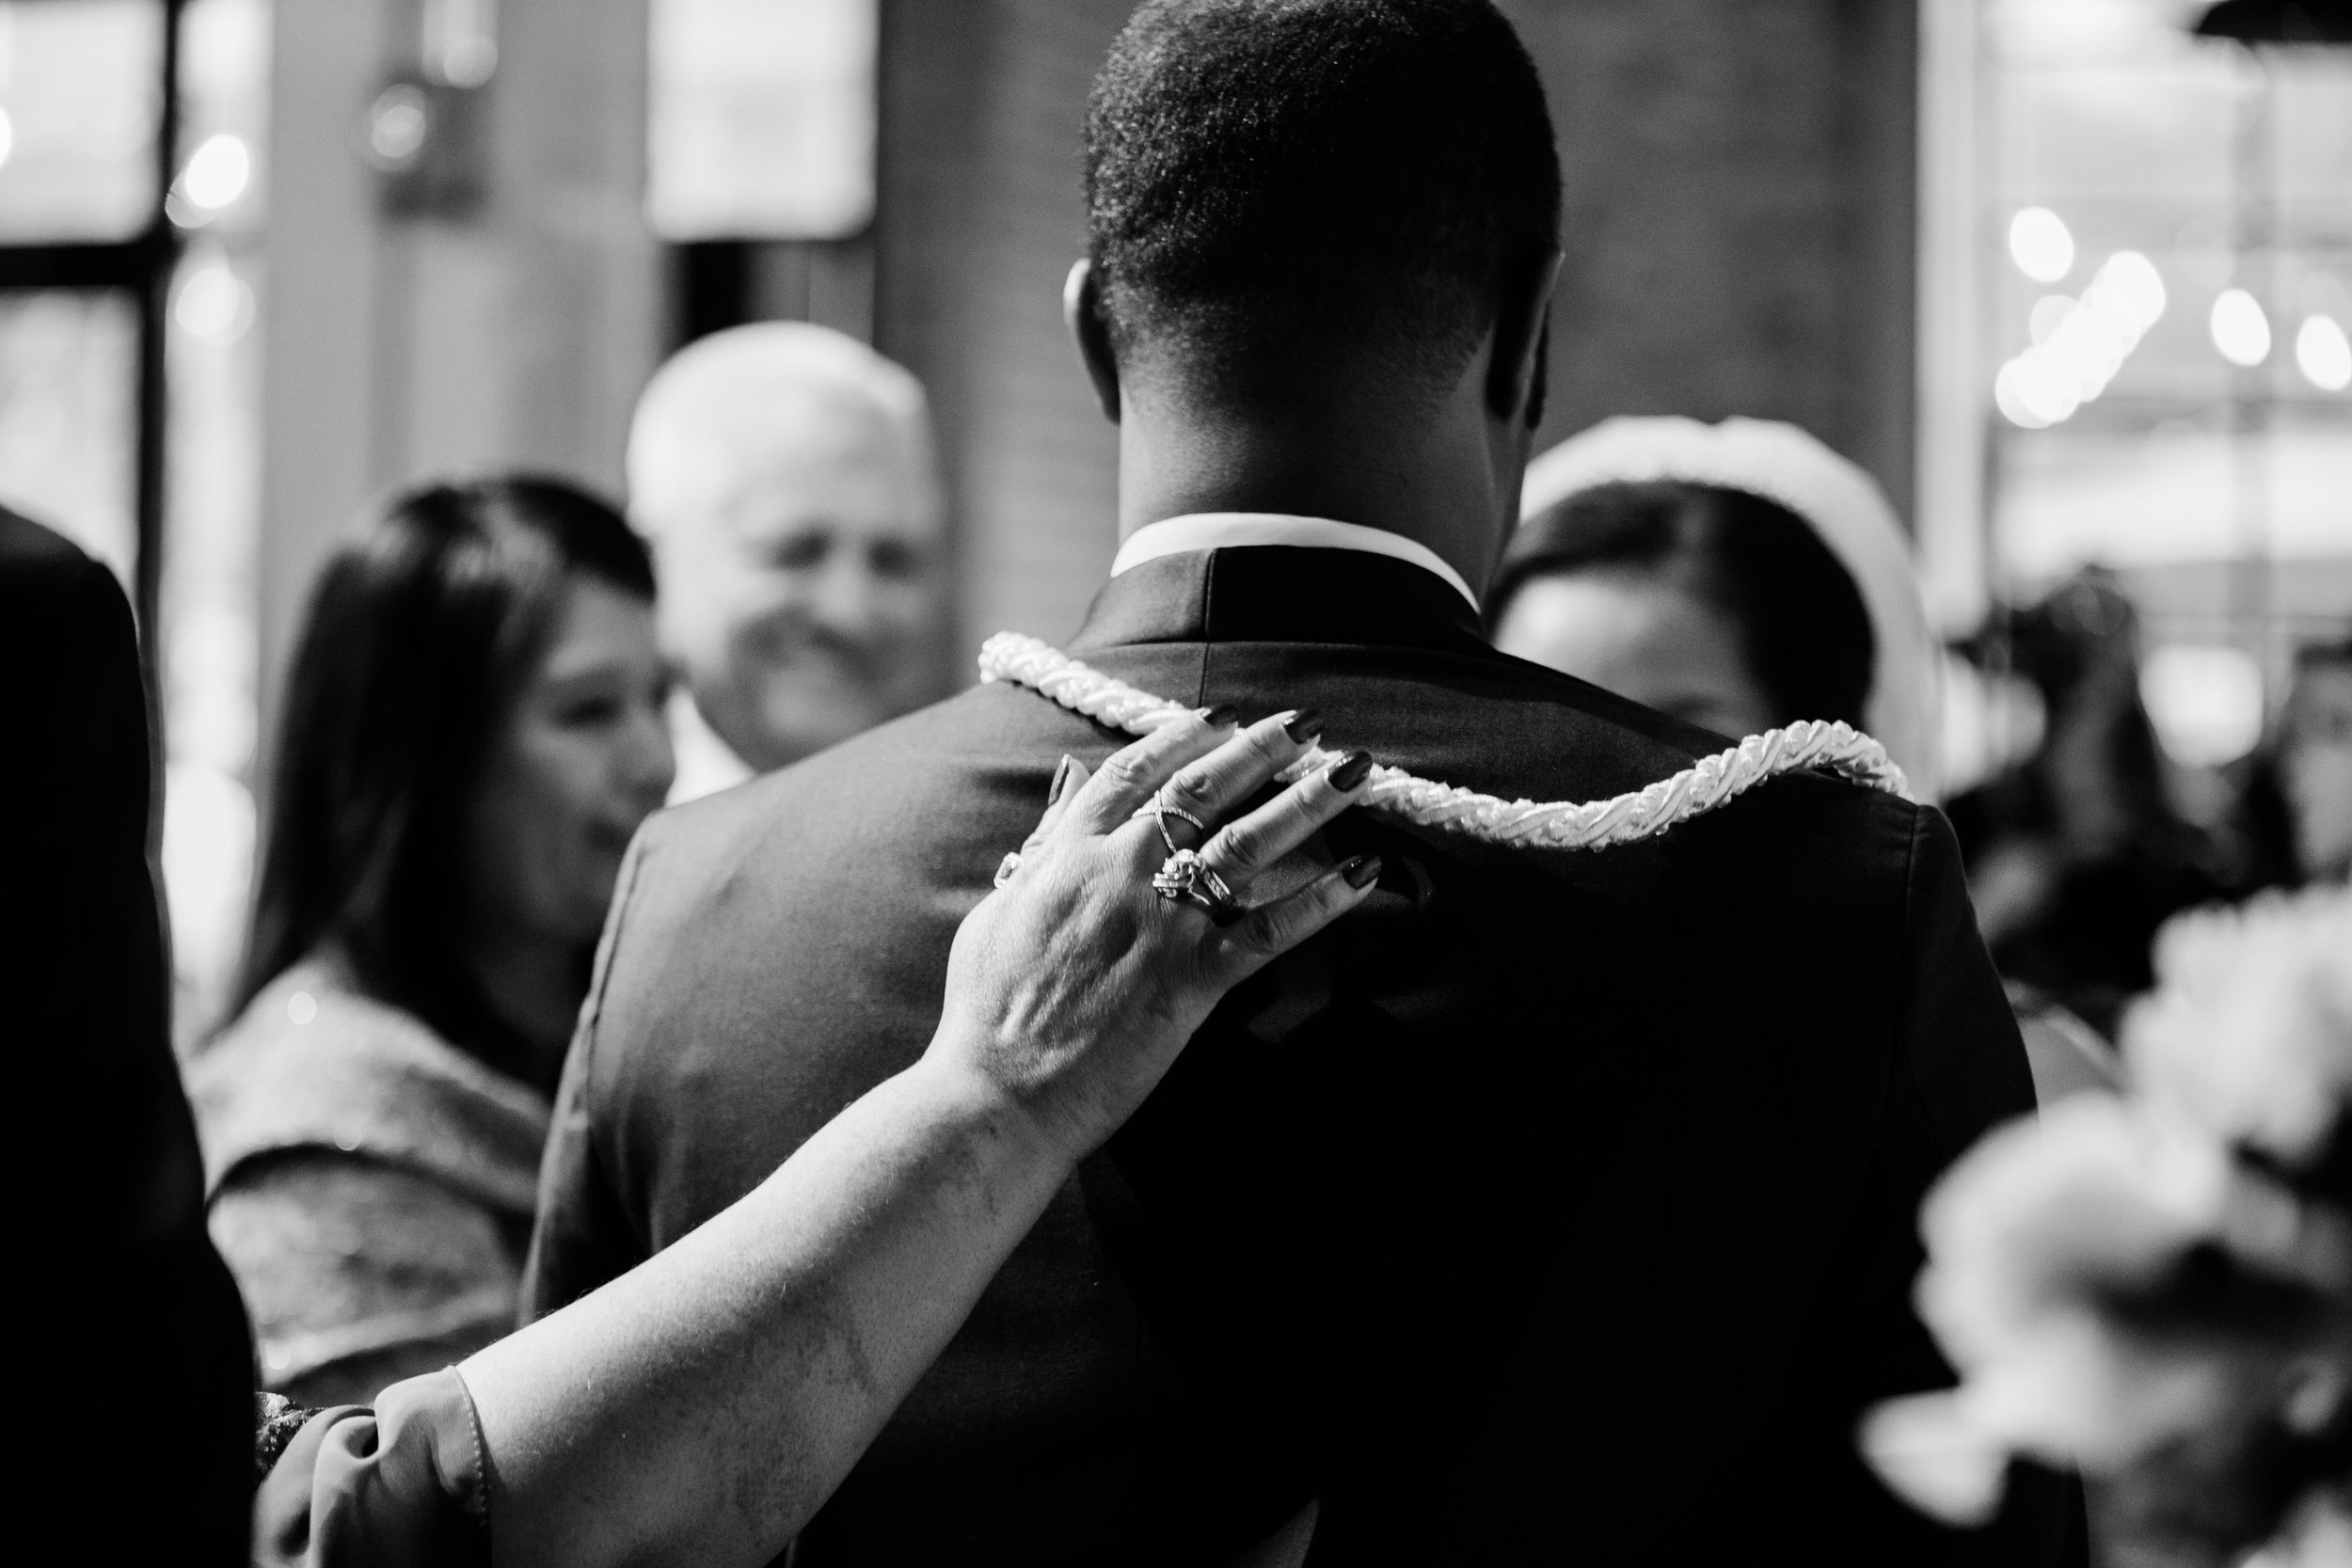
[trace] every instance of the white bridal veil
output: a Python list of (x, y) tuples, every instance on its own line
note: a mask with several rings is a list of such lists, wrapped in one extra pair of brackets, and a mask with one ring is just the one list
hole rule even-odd
[(1607, 483), (1676, 481), (1739, 490), (1774, 501), (1807, 522), (1856, 581), (1876, 642), (1875, 671), (1863, 716), (1865, 726), (1905, 773), (1913, 798), (1926, 802), (1939, 798), (1942, 655), (1928, 625), (1906, 535), (1882, 488), (1863, 470), (1794, 424), (1733, 417), (1712, 425), (1684, 417), (1615, 417), (1603, 421), (1540, 454), (1527, 467), (1520, 517), (1530, 517), (1581, 491)]

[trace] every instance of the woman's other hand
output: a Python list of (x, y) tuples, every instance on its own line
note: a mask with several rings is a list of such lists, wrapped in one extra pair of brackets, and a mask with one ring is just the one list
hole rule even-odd
[[(1044, 818), (1020, 852), (1017, 865), (962, 923), (951, 950), (943, 1021), (927, 1060), (974, 1072), (1026, 1113), (1062, 1156), (1073, 1162), (1099, 1145), (1141, 1103), (1216, 1004), (1235, 985), (1353, 908), (1379, 875), (1377, 857), (1359, 857), (1280, 896), (1251, 908), (1249, 884), (1357, 800), (1371, 762), (1360, 752), (1307, 774), (1250, 812), (1241, 808), (1311, 748), (1317, 725), (1312, 715), (1280, 714), (1234, 732), (1214, 713), (1168, 725), (1113, 755), (1094, 773), (1066, 757)], [(1160, 895), (1152, 884), (1173, 845), (1192, 850), (1230, 888), (1237, 907), (1218, 919), (1195, 903)], [(1156, 799), (1169, 808), (1156, 822), (1150, 808)]]

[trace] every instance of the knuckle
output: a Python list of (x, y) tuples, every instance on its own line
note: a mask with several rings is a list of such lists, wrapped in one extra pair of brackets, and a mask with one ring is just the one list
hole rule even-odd
[(1204, 974), (1220, 983), (1230, 983), (1236, 966), (1247, 966), (1260, 956), (1250, 921), (1216, 930), (1200, 948), (1200, 963)]
[(1104, 763), (1101, 771), (1115, 784), (1126, 788), (1148, 788), (1153, 769), (1150, 757), (1136, 747), (1117, 752)]
[(1216, 792), (1206, 770), (1188, 769), (1174, 775), (1164, 787), (1169, 802), (1196, 809), (1210, 805)]
[(1256, 957), (1268, 958), (1280, 954), (1289, 944), (1291, 911), (1285, 908), (1279, 907), (1259, 911), (1245, 925), (1243, 942), (1248, 951)]
[(1269, 836), (1265, 826), (1254, 818), (1228, 825), (1219, 831), (1200, 853), (1225, 876), (1245, 875), (1258, 868), (1268, 855)]

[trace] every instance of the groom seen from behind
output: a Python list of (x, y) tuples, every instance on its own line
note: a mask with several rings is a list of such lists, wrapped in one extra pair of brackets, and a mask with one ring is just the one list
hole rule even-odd
[[(1378, 852), (1382, 880), (1359, 910), (1229, 997), (1146, 1106), (1045, 1212), (926, 1379), (798, 1543), (795, 1563), (1221, 1563), (1312, 1530), (1308, 1562), (2079, 1562), (2079, 1509), (2058, 1481), (2019, 1485), (1999, 1526), (1962, 1537), (1908, 1516), (1853, 1458), (1854, 1419), (1875, 1399), (1949, 1379), (1909, 1308), (1919, 1196), (1979, 1132), (2033, 1104), (2017, 1032), (1977, 938), (1944, 820), (1892, 795), (1797, 773), (1650, 841), (1597, 852), (1525, 851), (1357, 809), (1327, 829), (1316, 859)], [(1292, 709), (1295, 735), (1507, 800), (1587, 800), (1642, 788), (1722, 748), (1722, 739), (1490, 649), (1475, 606), (1511, 524), (1542, 389), (1561, 189), (1549, 122), (1531, 60), (1486, 0), (1153, 0), (1127, 24), (1093, 90), (1085, 156), (1090, 245), (1066, 297), (1084, 363), (1120, 435), (1120, 552), (1070, 653), (1148, 693), (1250, 717)], [(631, 852), (562, 1090), (528, 1291), (548, 1311), (670, 1243), (757, 1183), (843, 1105), (918, 1055), (937, 1019), (948, 942), (1069, 754), (1094, 765), (1123, 737), (1011, 683), (981, 686), (747, 786), (653, 819)]]

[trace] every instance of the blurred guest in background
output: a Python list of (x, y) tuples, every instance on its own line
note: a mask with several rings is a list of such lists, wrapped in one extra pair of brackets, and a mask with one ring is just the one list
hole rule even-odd
[(2301, 886), (2311, 881), (2344, 880), (2352, 868), (2352, 636), (2305, 645), (2297, 654), (2291, 685), (2264, 745), (2222, 773), (2233, 796), (2224, 832), (2233, 880), (2244, 890)]
[[(5, 886), (14, 920), (4, 958), (17, 1199), (11, 1210), (11, 1319), (25, 1346), (13, 1393), (25, 1415), (11, 1485), (85, 1559), (227, 1566), (243, 1560), (251, 1462), (250, 1347), (235, 1288), (204, 1234), (198, 1148), (168, 1041), (168, 966), (150, 855), (151, 768), (148, 717), (131, 608), (111, 572), (56, 533), (0, 507), (0, 670), (8, 673), (8, 767), (0, 771), (0, 807), (15, 829)], [(120, 1438), (132, 1410), (161, 1458), (140, 1465), (139, 1507), (121, 1507), (124, 1465), (92, 1461)]]
[(806, 324), (761, 323), (712, 334), (685, 348), (658, 372), (639, 401), (627, 458), (631, 519), (653, 544), (662, 577), (661, 641), (688, 686), (674, 705), (681, 768), (675, 800), (688, 799), (793, 762), (943, 694), (938, 623), (944, 516), (924, 390), (910, 373), (843, 333)]
[(1879, 738), (1922, 799), (1933, 799), (1937, 776), (1938, 667), (1900, 525), (1874, 481), (1801, 429), (1775, 421), (1732, 419), (1714, 425), (1671, 417), (1611, 419), (1531, 461), (1522, 493), (1521, 526), (1507, 546), (1485, 609), (1498, 646), (1735, 739), (1800, 720), (1842, 721)]
[[(1153, 841), (1132, 804), (1167, 782), (1224, 776), (1245, 800), (1305, 743), (1193, 720), (1133, 745), (1099, 778), (1073, 766), (1005, 886), (964, 924), (938, 1031), (922, 1060), (846, 1111), (745, 1204), (621, 1284), (464, 1362), (391, 1385), (374, 1403), (321, 1410), (250, 1395), (252, 1343), (234, 1281), (206, 1235), (199, 1144), (167, 1041), (163, 934), (151, 866), (150, 724), (130, 608), (109, 571), (56, 535), (0, 507), (0, 670), (43, 673), (12, 691), (11, 732), (29, 765), (0, 772), (11, 818), (43, 820), (12, 858), (10, 892), (42, 915), (8, 951), (19, 1084), (38, 1113), (14, 1141), (33, 1169), (73, 1179), (23, 1210), (17, 1319), (35, 1344), (82, 1352), (33, 1356), (15, 1391), (40, 1426), (14, 1480), (77, 1560), (191, 1564), (484, 1564), (499, 1562), (766, 1562), (820, 1503), (1073, 1166), (1149, 1092), (1224, 990), (1367, 895), (1380, 866), (1352, 862), (1222, 927), (1163, 904), (1139, 875)], [(1354, 797), (1318, 770), (1232, 825), (1279, 856), (1347, 809)], [(750, 1294), (818, 1309), (741, 1310)]]
[(2298, 868), (2307, 880), (2344, 880), (2352, 871), (2352, 638), (2304, 650), (2287, 705), (2280, 747), (2282, 783), (2292, 817)]
[(2227, 891), (2216, 844), (2176, 808), (2168, 790), (2166, 765), (2139, 692), (2140, 642), (2137, 611), (2109, 573), (2092, 566), (2010, 622), (2006, 641), (2012, 669), (2038, 689), (2048, 718), (2041, 750), (2025, 763), (1954, 800), (1947, 808), (1962, 842), (1981, 928), (2005, 977), (2058, 1004), (2112, 1040), (2123, 1002), (2153, 984), (2150, 944), (2166, 917)]
[(366, 1399), (392, 1381), (444, 1366), (510, 1329), (553, 1090), (624, 850), (673, 776), (648, 553), (616, 511), (561, 482), (518, 477), (426, 487), (402, 496), (327, 562), (297, 645), (278, 746), (274, 799), (237, 1018), (192, 1066), (189, 1082), (204, 1148), (214, 1235), (239, 1278), (260, 1334), (264, 1381), (312, 1404)]
[[(1714, 425), (1674, 418), (1613, 418), (1531, 462), (1523, 492), (1521, 527), (1507, 546), (1486, 609), (1498, 646), (1736, 739), (1804, 719), (1842, 721), (1881, 739), (1922, 799), (1931, 799), (1938, 774), (1939, 667), (1899, 521), (1872, 479), (1803, 430), (1781, 422), (1735, 419)], [(2017, 1009), (2040, 1101), (2113, 1083), (2113, 1069), (2099, 1043), (2069, 1020), (2029, 1003)]]
[(2294, 881), (2344, 881), (2352, 872), (2352, 637), (2305, 648), (2298, 657), (2295, 678), (2282, 712), (2273, 753), (2287, 824)]

